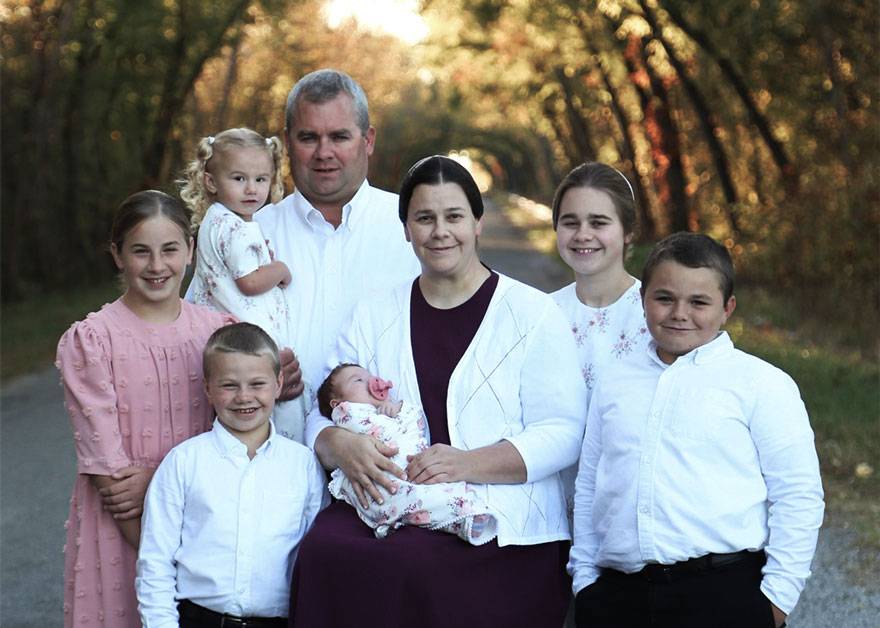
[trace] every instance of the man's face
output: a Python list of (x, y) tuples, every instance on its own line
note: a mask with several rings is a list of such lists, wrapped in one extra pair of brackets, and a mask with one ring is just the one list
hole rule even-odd
[(292, 126), (285, 134), (291, 169), (296, 186), (313, 206), (323, 213), (336, 214), (352, 198), (367, 176), (368, 158), (374, 151), (375, 129), (370, 127), (365, 136), (357, 126), (353, 99), (343, 92), (332, 100), (321, 103), (313, 103), (303, 100), (298, 103), (294, 112)]

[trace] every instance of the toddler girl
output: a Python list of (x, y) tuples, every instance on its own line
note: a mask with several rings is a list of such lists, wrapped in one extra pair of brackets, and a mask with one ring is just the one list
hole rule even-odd
[[(355, 508), (360, 518), (375, 531), (376, 537), (383, 538), (395, 529), (408, 524), (449, 532), (474, 545), (482, 545), (496, 537), (496, 522), (483, 502), (465, 482), (430, 484), (415, 484), (393, 478), (397, 490), (393, 495), (378, 487), (384, 503), (373, 502), (366, 508), (358, 500), (352, 485), (340, 469), (334, 469), (329, 487), (332, 495)], [(336, 425), (358, 433), (367, 434), (399, 450), (390, 460), (401, 468), (406, 468), (409, 458), (428, 448), (427, 423), (421, 410), (409, 402), (388, 400), (388, 393), (394, 384), (372, 375), (364, 368), (355, 364), (341, 364), (332, 370), (318, 390), (318, 404), (322, 414), (333, 419)]]
[(134, 588), (135, 565), (145, 490), (155, 468), (173, 446), (211, 427), (212, 411), (203, 393), (202, 350), (211, 332), (235, 319), (182, 301), (179, 296), (181, 282), (193, 251), (189, 216), (179, 201), (159, 191), (143, 191), (131, 196), (120, 205), (112, 227), (110, 251), (125, 283), (125, 292), (119, 299), (72, 326), (59, 341), (56, 365), (60, 369), (77, 456), (77, 475), (70, 506), (65, 553), (64, 626), (89, 626), (140, 627)]
[[(189, 165), (180, 195), (193, 211), (193, 226), (198, 228), (196, 269), (188, 296), (195, 303), (233, 314), (241, 320), (260, 326), (281, 347), (286, 346), (288, 337), (288, 313), (282, 289), (292, 281), (290, 271), (283, 262), (275, 260), (261, 229), (252, 216), (270, 200), (275, 203), (284, 196), (281, 175), (282, 145), (278, 137), (266, 138), (248, 128), (234, 128), (200, 140), (196, 157)], [(277, 405), (274, 420), (277, 431), (301, 443), (304, 423), (304, 400), (310, 397), (307, 391), (297, 399)]]

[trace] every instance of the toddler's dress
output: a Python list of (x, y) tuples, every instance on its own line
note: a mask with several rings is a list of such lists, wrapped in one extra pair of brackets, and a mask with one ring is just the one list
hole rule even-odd
[(165, 324), (150, 324), (137, 317), (120, 299), (72, 326), (59, 341), (56, 365), (61, 373), (65, 396), (65, 407), (70, 418), (77, 457), (77, 472), (66, 529), (64, 589), (64, 626), (141, 628), (134, 587), (136, 552), (124, 539), (111, 515), (103, 509), (101, 497), (87, 475), (109, 475), (128, 466), (156, 467), (173, 446), (210, 428), (213, 414), (203, 390), (202, 351), (213, 330), (235, 321), (231, 316), (183, 302), (178, 320)]
[[(382, 538), (403, 525), (413, 525), (449, 532), (474, 545), (482, 545), (496, 537), (497, 521), (480, 497), (464, 481), (435, 484), (414, 484), (391, 475), (398, 491), (392, 495), (379, 486), (384, 502), (379, 504), (371, 500), (369, 508), (363, 508), (357, 498), (350, 481), (339, 468), (332, 472), (329, 488), (332, 495), (355, 508), (360, 518), (374, 530), (376, 537)], [(407, 455), (415, 455), (428, 448), (427, 423), (420, 408), (405, 401), (396, 417), (383, 416), (372, 404), (342, 402), (331, 412), (335, 425), (357, 433), (366, 434), (399, 451), (389, 459), (401, 469), (407, 468)]]
[[(192, 302), (223, 312), (229, 312), (242, 321), (258, 325), (272, 337), (279, 349), (289, 346), (288, 321), (288, 309), (282, 290), (277, 285), (261, 295), (244, 295), (235, 281), (272, 262), (269, 247), (257, 221), (246, 221), (220, 203), (214, 203), (208, 209), (198, 231), (196, 267), (190, 291)], [(272, 417), (279, 433), (302, 444), (307, 400), (312, 398), (309, 389), (296, 399), (277, 403)]]

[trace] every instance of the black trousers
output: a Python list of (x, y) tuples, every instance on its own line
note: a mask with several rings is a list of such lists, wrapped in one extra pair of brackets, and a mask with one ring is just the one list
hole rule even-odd
[(762, 553), (754, 559), (741, 561), (702, 572), (686, 574), (668, 581), (649, 580), (638, 574), (625, 574), (611, 570), (604, 570), (598, 580), (578, 593), (575, 602), (575, 616), (577, 628), (775, 628), (771, 604), (759, 589), (764, 558)]

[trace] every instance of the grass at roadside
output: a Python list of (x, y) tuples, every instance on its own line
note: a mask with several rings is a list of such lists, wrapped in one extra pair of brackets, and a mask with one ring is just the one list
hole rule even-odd
[(0, 320), (0, 381), (7, 382), (10, 378), (32, 372), (53, 363), (58, 339), (74, 321), (80, 320), (90, 312), (115, 299), (119, 294), (118, 284), (113, 280), (98, 285), (65, 292), (52, 293), (13, 304), (3, 305)]

